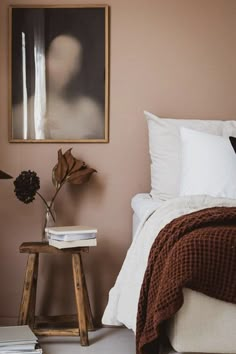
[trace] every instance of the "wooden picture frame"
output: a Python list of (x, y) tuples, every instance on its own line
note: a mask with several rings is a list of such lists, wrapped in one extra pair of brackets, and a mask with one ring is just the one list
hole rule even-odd
[(109, 43), (109, 5), (10, 5), (9, 11), (9, 142), (40, 143), (50, 142), (99, 143), (107, 143), (109, 139)]

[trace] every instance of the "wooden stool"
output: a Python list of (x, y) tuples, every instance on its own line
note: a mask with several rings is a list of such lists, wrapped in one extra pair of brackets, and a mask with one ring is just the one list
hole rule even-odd
[[(26, 242), (19, 247), (20, 253), (29, 253), (27, 264), (22, 297), (18, 322), (19, 325), (29, 325), (36, 335), (42, 335), (69, 336), (80, 335), (80, 342), (82, 346), (89, 346), (88, 335), (88, 330), (94, 330), (94, 328), (92, 316), (83, 268), (81, 253), (89, 251), (89, 247), (74, 248), (66, 249), (60, 249), (50, 246), (46, 243), (38, 242)], [(36, 294), (38, 272), (39, 254), (41, 253), (54, 254), (71, 254), (72, 258), (72, 264), (76, 303), (77, 311), (77, 315), (55, 316), (49, 316), (45, 317), (39, 316), (35, 316)], [(73, 320), (77, 320), (77, 326), (70, 328), (55, 328), (55, 324), (61, 323)], [(53, 325), (49, 328), (44, 328), (40, 327), (40, 323), (46, 325)]]

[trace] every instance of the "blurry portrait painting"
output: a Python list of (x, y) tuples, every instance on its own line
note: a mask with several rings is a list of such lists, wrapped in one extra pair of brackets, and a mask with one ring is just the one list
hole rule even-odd
[(108, 46), (108, 5), (96, 6), (45, 7), (11, 6), (9, 10), (10, 22), (10, 81), (9, 126), (9, 142), (108, 142)]

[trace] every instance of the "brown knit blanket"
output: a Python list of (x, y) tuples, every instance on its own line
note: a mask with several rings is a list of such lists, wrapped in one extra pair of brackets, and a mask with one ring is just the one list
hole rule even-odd
[(152, 246), (140, 294), (137, 317), (136, 338), (136, 354), (158, 354), (158, 340), (163, 322), (173, 316), (183, 304), (183, 295), (182, 291), (184, 287), (201, 292), (212, 297), (229, 302), (236, 303), (236, 207), (215, 207), (199, 211), (179, 217), (167, 225), (159, 234)]

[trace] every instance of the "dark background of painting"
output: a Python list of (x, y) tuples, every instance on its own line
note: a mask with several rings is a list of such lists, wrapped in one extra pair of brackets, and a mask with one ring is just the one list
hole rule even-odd
[(65, 99), (72, 100), (80, 95), (85, 95), (97, 99), (104, 109), (105, 95), (105, 8), (13, 8), (12, 13), (12, 105), (22, 102), (22, 47), (21, 33), (24, 32), (26, 37), (27, 87), (29, 97), (34, 94), (34, 54), (33, 50), (34, 44), (34, 26), (44, 18), (45, 44), (45, 54), (46, 54), (52, 40), (59, 35), (64, 34), (73, 36), (79, 39), (82, 45), (83, 49), (82, 70), (77, 74), (73, 78), (66, 88), (65, 93)]

